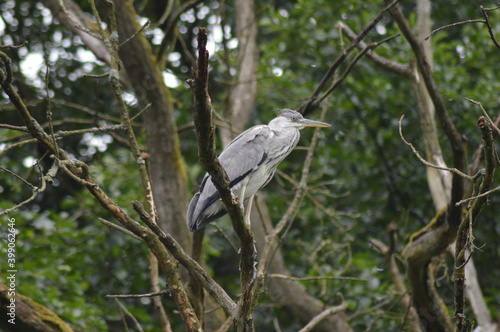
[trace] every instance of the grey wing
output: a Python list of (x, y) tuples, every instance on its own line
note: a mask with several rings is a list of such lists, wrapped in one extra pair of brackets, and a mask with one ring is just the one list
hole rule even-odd
[[(267, 140), (273, 134), (271, 129), (265, 125), (253, 127), (244, 132), (234, 139), (219, 156), (219, 160), (226, 171), (230, 181), (230, 187), (232, 188), (236, 186), (267, 159)], [(191, 201), (188, 210), (188, 226), (191, 231), (199, 229), (214, 220), (218, 219), (226, 213), (222, 203), (218, 204), (220, 196), (208, 174), (206, 174), (203, 180), (200, 188), (200, 192), (195, 195)]]

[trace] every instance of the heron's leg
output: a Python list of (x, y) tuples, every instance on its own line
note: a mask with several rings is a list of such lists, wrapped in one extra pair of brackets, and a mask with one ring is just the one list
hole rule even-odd
[(247, 205), (245, 209), (245, 220), (249, 228), (251, 227), (251, 222), (250, 217), (252, 205), (254, 197), (254, 195), (250, 196), (252, 197), (249, 197)]
[(246, 188), (248, 184), (250, 177), (251, 176), (247, 176), (243, 181), (240, 194), (238, 198), (240, 202), (240, 206), (243, 210), (244, 208), (245, 194)]

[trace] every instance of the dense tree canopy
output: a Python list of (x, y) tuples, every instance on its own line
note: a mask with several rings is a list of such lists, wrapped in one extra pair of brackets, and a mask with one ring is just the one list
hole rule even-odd
[[(417, 0), (394, 3), (379, 1), (245, 1), (5, 0), (0, 5), (0, 85), (0, 169), (1, 253), (0, 296), (1, 328), (16, 331), (140, 331), (225, 330), (248, 331), (449, 331), (481, 326), (482, 331), (498, 331), (500, 292), (498, 193), (482, 194), (497, 186), (495, 145), (500, 67), (500, 12), (491, 3)], [(218, 152), (241, 131), (253, 125), (269, 122), (283, 108), (298, 109), (310, 117), (333, 125), (320, 131), (304, 128), (298, 148), (280, 165), (274, 179), (259, 193), (252, 211), (252, 232), (245, 228), (236, 211), (196, 233), (187, 232), (185, 210), (206, 170), (198, 158), (210, 149), (212, 141), (197, 142), (197, 134), (203, 136), (203, 125), (216, 124), (215, 143)], [(10, 234), (15, 234), (16, 325), (7, 321), (11, 296), (7, 271)], [(208, 82), (198, 80), (204, 69), (200, 64), (200, 27), (207, 28)], [(107, 295), (160, 293), (152, 296), (118, 298)], [(330, 307), (331, 312), (313, 327), (313, 319)], [(253, 271), (253, 239), (259, 256)], [(32, 319), (44, 310), (54, 316)], [(206, 82), (209, 99), (202, 97)]]

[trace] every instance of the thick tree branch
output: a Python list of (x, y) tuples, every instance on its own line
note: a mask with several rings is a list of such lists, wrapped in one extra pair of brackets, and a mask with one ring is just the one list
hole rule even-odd
[(157, 235), (162, 243), (189, 272), (202, 283), (203, 287), (213, 296), (222, 307), (231, 317), (235, 317), (237, 313), (237, 305), (229, 296), (208, 274), (197, 262), (188, 255), (171, 235), (162, 231), (156, 223), (151, 218), (139, 202), (133, 200), (132, 204), (134, 208), (139, 215), (141, 220)]
[[(457, 321), (457, 332), (467, 332), (471, 324), (465, 317), (464, 309), (465, 307), (465, 266), (469, 259), (465, 257), (467, 245), (472, 245), (473, 238), (472, 233), (474, 225), (477, 223), (477, 218), (482, 208), (487, 201), (487, 196), (483, 195), (477, 195), (475, 200), (469, 204), (469, 209), (462, 221), (458, 230), (456, 243), (455, 256), (454, 290), (455, 292), (455, 318)], [(486, 117), (481, 116), (478, 121), (478, 125), (481, 132), (484, 150), (485, 160), (485, 169), (482, 181), (479, 190), (479, 194), (488, 192), (492, 184), (495, 170), (495, 152), (493, 144), (492, 124)]]
[(322, 320), (326, 318), (327, 316), (335, 314), (346, 309), (347, 307), (347, 303), (344, 299), (342, 295), (342, 294), (339, 293), (339, 297), (341, 298), (341, 304), (333, 307), (331, 307), (325, 310), (313, 318), (307, 325), (302, 328), (299, 332), (309, 332), (313, 330), (315, 326), (319, 324)]
[(194, 73), (194, 79), (189, 81), (194, 93), (194, 105), (193, 114), (198, 142), (198, 148), (200, 160), (210, 176), (221, 197), (230, 217), (234, 229), (240, 241), (241, 249), (240, 275), (242, 296), (239, 302), (238, 313), (235, 321), (239, 330), (253, 330), (253, 320), (251, 314), (255, 277), (255, 267), (256, 251), (253, 233), (245, 221), (243, 211), (238, 200), (232, 193), (229, 186), (229, 179), (216, 154), (215, 145), (215, 127), (213, 123), (213, 112), (208, 90), (208, 52), (206, 48), (207, 36), (205, 28), (200, 27), (198, 34), (198, 56), (197, 67)]

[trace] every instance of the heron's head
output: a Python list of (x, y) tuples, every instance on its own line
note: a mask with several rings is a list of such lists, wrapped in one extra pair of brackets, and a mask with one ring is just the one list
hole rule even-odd
[(276, 129), (281, 129), (293, 127), (300, 129), (307, 127), (331, 127), (331, 125), (326, 123), (307, 119), (302, 116), (299, 112), (290, 109), (286, 109), (281, 112), (281, 114), (270, 122), (269, 126)]

